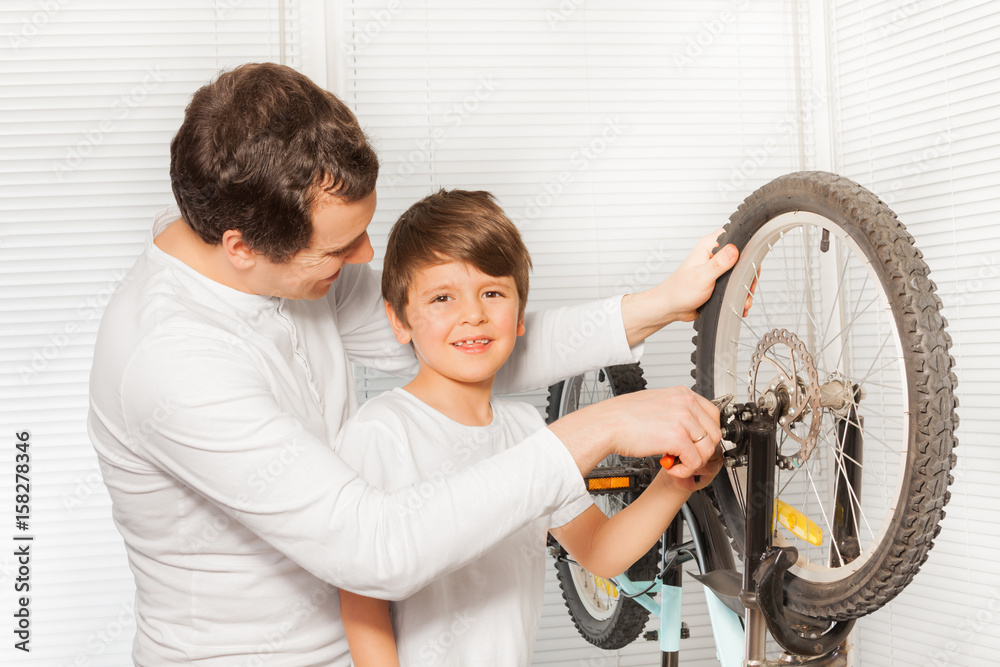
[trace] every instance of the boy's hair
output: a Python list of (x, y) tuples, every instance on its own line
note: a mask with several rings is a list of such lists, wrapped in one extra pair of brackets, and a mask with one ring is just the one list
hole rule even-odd
[(249, 247), (275, 262), (285, 262), (309, 244), (312, 236), (311, 210), (322, 191), (354, 203), (374, 192), (379, 160), (353, 114), (341, 101), (292, 68), (270, 63), (242, 65), (196, 91), (185, 111), (184, 121), (171, 143), (170, 175), (173, 192), (184, 220), (208, 244), (219, 245), (226, 230), (238, 230)]
[(490, 193), (484, 191), (442, 190), (417, 202), (401, 215), (390, 232), (382, 274), (382, 295), (405, 326), (409, 326), (405, 313), (409, 290), (417, 272), (428, 266), (457, 261), (468, 263), (483, 273), (495, 277), (512, 277), (516, 285), (519, 301), (519, 316), (523, 315), (527, 300), (531, 259), (517, 228), (508, 218)]

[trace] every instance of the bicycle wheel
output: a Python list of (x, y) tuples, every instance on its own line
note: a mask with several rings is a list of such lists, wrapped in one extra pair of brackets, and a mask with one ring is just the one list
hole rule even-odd
[[(649, 611), (631, 599), (622, 597), (612, 582), (592, 574), (577, 564), (560, 558), (556, 560), (557, 576), (565, 603), (576, 628), (584, 639), (598, 647), (609, 650), (623, 647), (634, 641), (642, 631), (649, 617)], [(645, 381), (638, 363), (608, 367), (577, 376), (551, 386), (548, 402), (547, 424), (571, 412), (603, 399), (644, 389)], [(652, 580), (659, 572), (659, 545), (656, 545), (626, 571), (632, 580)], [(594, 501), (606, 515), (612, 516), (630, 503), (637, 496), (637, 492), (595, 494)], [(624, 459), (613, 454), (601, 462), (595, 471), (602, 467), (620, 465)]]
[[(950, 339), (927, 265), (893, 212), (872, 193), (846, 178), (823, 172), (798, 172), (781, 177), (750, 194), (726, 226), (718, 247), (733, 242), (742, 252), (736, 267), (719, 281), (696, 323), (695, 390), (707, 398), (733, 392), (738, 402), (755, 401), (768, 390), (782, 384), (794, 399), (778, 431), (779, 454), (773, 543), (796, 546), (800, 555), (785, 579), (785, 603), (790, 609), (823, 620), (849, 620), (876, 610), (904, 589), (926, 558), (944, 513), (954, 460), (956, 418)], [(734, 468), (714, 480), (712, 492), (738, 553), (743, 553), (745, 468)]]

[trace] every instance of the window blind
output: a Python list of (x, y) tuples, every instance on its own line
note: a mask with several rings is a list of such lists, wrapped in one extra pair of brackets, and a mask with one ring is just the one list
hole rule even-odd
[[(128, 665), (135, 625), (132, 602), (134, 589), (121, 538), (112, 524), (109, 501), (86, 430), (87, 384), (97, 326), (107, 300), (138, 254), (155, 211), (173, 202), (168, 175), (168, 146), (192, 92), (224, 69), (249, 61), (278, 61), (298, 67), (298, 9), (295, 0), (194, 0), (133, 3), (122, 0), (11, 0), (0, 6), (0, 300), (0, 414), (6, 483), (0, 487), (0, 505), (6, 509), (0, 565), (0, 608), (8, 620), (15, 611), (14, 580), (20, 574), (10, 541), (13, 534), (33, 536), (30, 582), (31, 653), (15, 650), (9, 633), (0, 650), (0, 662), (8, 664)], [(12, 518), (14, 432), (30, 431), (30, 519), (27, 531), (16, 530)]]
[[(807, 4), (794, 2), (507, 2), (502, 9), (488, 2), (397, 2), (356, 0), (343, 4), (337, 48), (346, 75), (341, 90), (380, 152), (379, 206), (371, 229), (377, 264), (390, 226), (407, 206), (438, 188), (484, 189), (493, 192), (521, 230), (534, 261), (528, 309), (559, 306), (649, 287), (672, 271), (700, 237), (722, 226), (746, 194), (779, 174), (814, 165), (814, 111), (829, 100), (807, 77), (812, 57), (802, 34), (810, 22)], [(545, 613), (534, 664), (650, 664), (656, 643), (640, 641), (612, 656), (585, 643), (571, 626), (553, 577), (547, 588)], [(691, 326), (674, 325), (648, 342), (642, 365), (652, 386), (690, 385)], [(695, 638), (682, 643), (684, 665), (716, 665), (701, 591), (695, 583), (688, 591), (685, 617)], [(362, 372), (358, 389), (373, 395), (398, 382)], [(520, 397), (544, 408), (544, 391)]]
[(1000, 464), (992, 433), (996, 420), (991, 402), (1000, 365), (995, 354), (996, 331), (1000, 325), (1000, 235), (995, 231), (1000, 161), (1000, 85), (996, 76), (1000, 59), (1000, 10), (994, 2), (964, 1), (905, 3), (860, 1), (835, 1), (830, 8), (830, 55), (836, 93), (833, 105), (835, 168), (879, 194), (896, 212), (924, 254), (945, 307), (957, 365), (960, 426), (956, 480), (940, 537), (917, 578), (896, 600), (863, 623), (858, 638), (862, 665), (968, 665), (989, 663), (1000, 649), (1000, 579), (991, 552), (1000, 523), (996, 510), (996, 480)]
[[(491, 189), (524, 232), (536, 262), (530, 308), (547, 307), (644, 287), (670, 272), (700, 235), (722, 224), (745, 194), (780, 173), (803, 168), (831, 168), (866, 184), (893, 205), (924, 251), (945, 301), (959, 367), (962, 426), (957, 480), (943, 531), (924, 571), (896, 603), (860, 624), (861, 665), (984, 665), (999, 647), (995, 633), (1000, 585), (992, 565), (991, 529), (997, 526), (993, 485), (1000, 463), (988, 439), (998, 297), (998, 237), (986, 216), (996, 209), (998, 21), (994, 3), (953, 0), (947, 3), (722, 1), (507, 3), (502, 11), (481, 3), (382, 1), (330, 4), (329, 49), (339, 57), (339, 91), (355, 109), (380, 150), (383, 166), (373, 238), (380, 258), (388, 225), (414, 200), (442, 186)], [(86, 383), (94, 334), (104, 304), (138, 252), (153, 212), (170, 202), (166, 149), (191, 92), (222, 68), (257, 59), (300, 65), (299, 6), (295, 0), (194, 0), (134, 3), (110, 0), (11, 0), (0, 7), (0, 415), (9, 452), (19, 431), (30, 430), (32, 459), (32, 654), (0, 649), (4, 663), (126, 665), (134, 626), (131, 577), (85, 430)], [(654, 646), (641, 642), (611, 657), (583, 643), (568, 625), (558, 591), (550, 580), (535, 664), (648, 664)], [(687, 383), (690, 328), (676, 325), (650, 342), (643, 362), (653, 386)], [(703, 609), (685, 607), (693, 638), (683, 641), (684, 664), (716, 664)], [(11, 549), (0, 554), (0, 588), (11, 590), (18, 571)], [(391, 384), (380, 378), (361, 378), (361, 391), (373, 392)], [(13, 485), (2, 486), (0, 506), (14, 507)], [(830, 88), (824, 82), (826, 65), (811, 58), (829, 55)], [(11, 596), (2, 598), (0, 612), (13, 613)], [(686, 600), (698, 602), (701, 592), (691, 587)], [(523, 397), (542, 407), (544, 396)], [(820, 122), (831, 114), (833, 132)]]

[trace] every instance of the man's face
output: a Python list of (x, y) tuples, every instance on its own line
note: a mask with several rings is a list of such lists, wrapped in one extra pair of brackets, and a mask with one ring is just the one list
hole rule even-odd
[(362, 264), (373, 260), (373, 251), (367, 231), (376, 207), (376, 195), (373, 191), (367, 198), (351, 203), (323, 193), (314, 206), (312, 217), (313, 233), (309, 246), (295, 254), (287, 263), (274, 263), (264, 259), (259, 260), (254, 268), (255, 293), (292, 299), (318, 299), (326, 295), (344, 264)]

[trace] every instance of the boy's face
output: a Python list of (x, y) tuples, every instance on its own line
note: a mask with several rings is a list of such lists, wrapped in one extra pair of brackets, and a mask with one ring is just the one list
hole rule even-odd
[(428, 266), (419, 271), (409, 288), (406, 315), (409, 326), (404, 326), (388, 306), (387, 311), (398, 341), (404, 344), (412, 342), (421, 365), (421, 375), (468, 384), (492, 383), (493, 377), (512, 352), (517, 337), (525, 333), (516, 286), (513, 277), (492, 277), (463, 262), (452, 261), (443, 264)]

